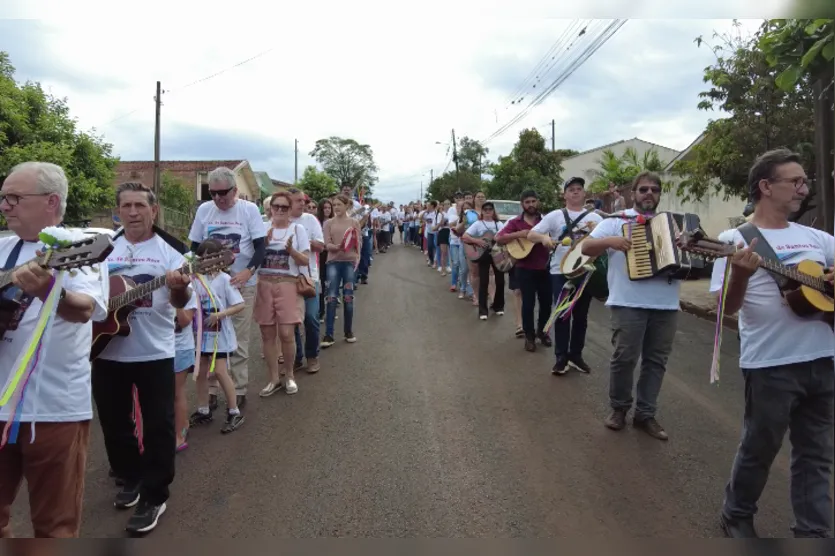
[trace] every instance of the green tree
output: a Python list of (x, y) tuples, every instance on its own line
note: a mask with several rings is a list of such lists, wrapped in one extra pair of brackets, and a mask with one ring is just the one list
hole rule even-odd
[(629, 146), (620, 157), (616, 156), (612, 150), (608, 149), (604, 150), (601, 157), (598, 161), (600, 168), (595, 171), (595, 177), (589, 185), (589, 190), (593, 192), (606, 192), (610, 183), (620, 186), (630, 184), (639, 173), (646, 171), (661, 173), (667, 165), (666, 161), (661, 160), (657, 150), (653, 148), (645, 152), (642, 157), (638, 156), (637, 151)]
[(161, 172), (160, 195), (160, 204), (170, 209), (186, 214), (191, 214), (196, 204), (195, 194), (193, 189), (182, 179), (167, 171)]
[(309, 196), (317, 201), (332, 196), (338, 192), (338, 187), (336, 179), (326, 172), (318, 170), (315, 166), (311, 165), (305, 168), (302, 177), (297, 186)]
[(546, 148), (543, 136), (535, 129), (525, 129), (520, 133), (519, 138), (508, 156), (499, 156), (498, 161), (489, 168), (493, 179), (485, 183), (487, 198), (500, 199), (518, 199), (523, 191), (533, 189), (539, 194), (543, 208), (548, 211), (557, 207), (561, 199), (556, 193), (560, 185), (562, 168), (560, 155)]
[(828, 74), (830, 85), (833, 79), (831, 70), (835, 56), (835, 19), (771, 19), (764, 24), (759, 36), (758, 47), (762, 50), (769, 65), (781, 71), (775, 81), (777, 86), (786, 91), (792, 90), (805, 73), (814, 78)]
[(317, 140), (314, 149), (308, 154), (319, 163), (324, 171), (335, 179), (338, 184), (349, 182), (355, 187), (363, 187), (366, 196), (373, 192), (373, 186), (376, 182), (378, 168), (375, 163), (372, 148), (368, 145), (359, 143), (355, 140), (333, 136), (328, 138)]
[(434, 179), (425, 192), (425, 200), (435, 200), (442, 201), (447, 199), (452, 200), (455, 193), (458, 191), (474, 193), (483, 187), (481, 176), (468, 170), (461, 170), (457, 173), (453, 170), (445, 173)]
[[(700, 142), (692, 148), (686, 160), (676, 161), (671, 172), (682, 178), (677, 193), (685, 198), (699, 199), (712, 191), (742, 198), (748, 196), (747, 175), (752, 161), (764, 151), (783, 146), (803, 153), (808, 171), (814, 171), (814, 128), (811, 87), (808, 77), (802, 75), (794, 88), (788, 91), (779, 88), (775, 81), (779, 70), (771, 66), (758, 46), (762, 30), (749, 37), (743, 36), (737, 31), (725, 35), (713, 34), (720, 43), (711, 47), (716, 55), (716, 62), (704, 70), (704, 82), (710, 84), (710, 89), (701, 93), (698, 108), (704, 110), (721, 110), (731, 115), (726, 118), (710, 121)], [(697, 45), (707, 44), (700, 36), (696, 41)]]
[(579, 154), (579, 151), (572, 149), (558, 149), (554, 152), (562, 159), (570, 158)]
[(66, 99), (59, 99), (45, 93), (39, 83), (27, 82), (19, 85), (14, 78), (15, 70), (5, 52), (0, 52), (0, 175), (6, 175), (15, 164), (27, 161), (38, 161), (49, 162), (62, 166), (69, 180), (69, 192), (65, 221), (72, 222), (86, 219), (99, 210), (113, 206), (113, 193), (112, 184), (118, 159), (112, 155), (112, 146), (93, 134), (78, 131), (75, 122), (70, 116)]
[(477, 140), (464, 136), (459, 140), (457, 148), (458, 164), (459, 171), (464, 171), (473, 173), (479, 175), (486, 169), (487, 162), (486, 158), (490, 150), (485, 147)]

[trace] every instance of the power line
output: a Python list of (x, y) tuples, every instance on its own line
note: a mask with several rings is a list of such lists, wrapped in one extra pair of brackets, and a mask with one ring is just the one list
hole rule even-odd
[(482, 144), (486, 144), (493, 139), (501, 135), (514, 125), (526, 117), (532, 110), (538, 106), (581, 65), (615, 34), (628, 20), (616, 20), (608, 25), (604, 31), (589, 44), (569, 66), (561, 73), (557, 77), (551, 84), (528, 104), (520, 113), (484, 140), (483, 139)]
[[(169, 90), (163, 91), (168, 94), (186, 89), (200, 83), (207, 81), (261, 57), (274, 50), (274, 48), (270, 48), (247, 59), (212, 74), (196, 80), (181, 87)], [(116, 117), (101, 125), (103, 127), (125, 118), (142, 110), (145, 107), (141, 107)]]

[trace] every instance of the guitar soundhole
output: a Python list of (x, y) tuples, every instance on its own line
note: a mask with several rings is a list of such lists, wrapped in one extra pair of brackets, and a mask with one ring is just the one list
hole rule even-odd
[(573, 265), (572, 266), (572, 270), (576, 270), (581, 266), (581, 262), (582, 262), (579, 258), (575, 260)]

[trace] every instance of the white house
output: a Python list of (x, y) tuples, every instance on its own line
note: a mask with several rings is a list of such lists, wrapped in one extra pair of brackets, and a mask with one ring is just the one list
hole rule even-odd
[(563, 168), (562, 177), (566, 180), (572, 177), (583, 177), (589, 184), (595, 177), (595, 171), (600, 169), (599, 161), (603, 155), (603, 151), (610, 150), (618, 157), (622, 156), (628, 148), (634, 149), (640, 161), (645, 153), (654, 149), (658, 154), (661, 161), (666, 163), (679, 155), (679, 151), (636, 138), (619, 141), (582, 152), (572, 157), (564, 159), (562, 163)]

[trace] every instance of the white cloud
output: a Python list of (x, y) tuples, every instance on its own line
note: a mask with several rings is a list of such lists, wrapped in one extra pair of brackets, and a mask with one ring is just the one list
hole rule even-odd
[[(82, 128), (97, 127), (124, 157), (150, 159), (153, 155), (154, 81), (163, 82), (162, 158), (186, 154), (192, 158), (247, 158), (277, 179), (292, 180), (294, 138), (300, 141), (299, 174), (309, 161), (306, 155), (318, 138), (340, 134), (372, 145), (381, 171), (377, 195), (400, 203), (415, 198), (431, 167), (438, 175), (445, 166), (446, 147), (434, 143), (448, 141), (452, 127), (460, 135), (483, 140), (517, 112), (516, 106), (506, 111), (506, 100), (570, 22), (566, 20), (524, 18), (526, 8), (553, 9), (553, 2), (513, 3), (512, 17), (480, 17), (508, 10), (507, 4), (462, 2), (422, 4), (422, 13), (395, 15), (391, 9), (375, 18), (363, 6), (323, 5), (296, 10), (266, 8), (248, 0), (229, 3), (184, 1), (142, 2), (142, 11), (114, 10), (115, 3), (89, 0), (74, 3), (13, 0), (9, 9), (22, 16), (49, 14), (38, 27), (24, 22), (0, 22), (20, 38), (7, 46), (20, 78), (39, 80), (56, 95), (68, 97), (71, 110)], [(712, 61), (710, 50), (693, 45), (693, 38), (731, 27), (728, 20), (630, 21), (529, 116), (489, 144), (491, 157), (508, 152), (520, 130), (533, 125), (550, 138), (549, 120), (557, 121), (557, 147), (588, 148), (634, 136), (681, 150), (701, 131), (710, 116), (695, 109), (703, 68)], [(182, 87), (271, 48), (258, 59), (190, 87)], [(636, 10), (673, 13), (664, 1), (640, 2)], [(564, 3), (566, 17), (589, 15), (591, 7), (573, 11)], [(79, 4), (101, 17), (80, 18)], [(729, 10), (735, 1), (713, 3)], [(761, 12), (782, 3), (769, 0)], [(598, 1), (600, 9), (613, 2)]]

